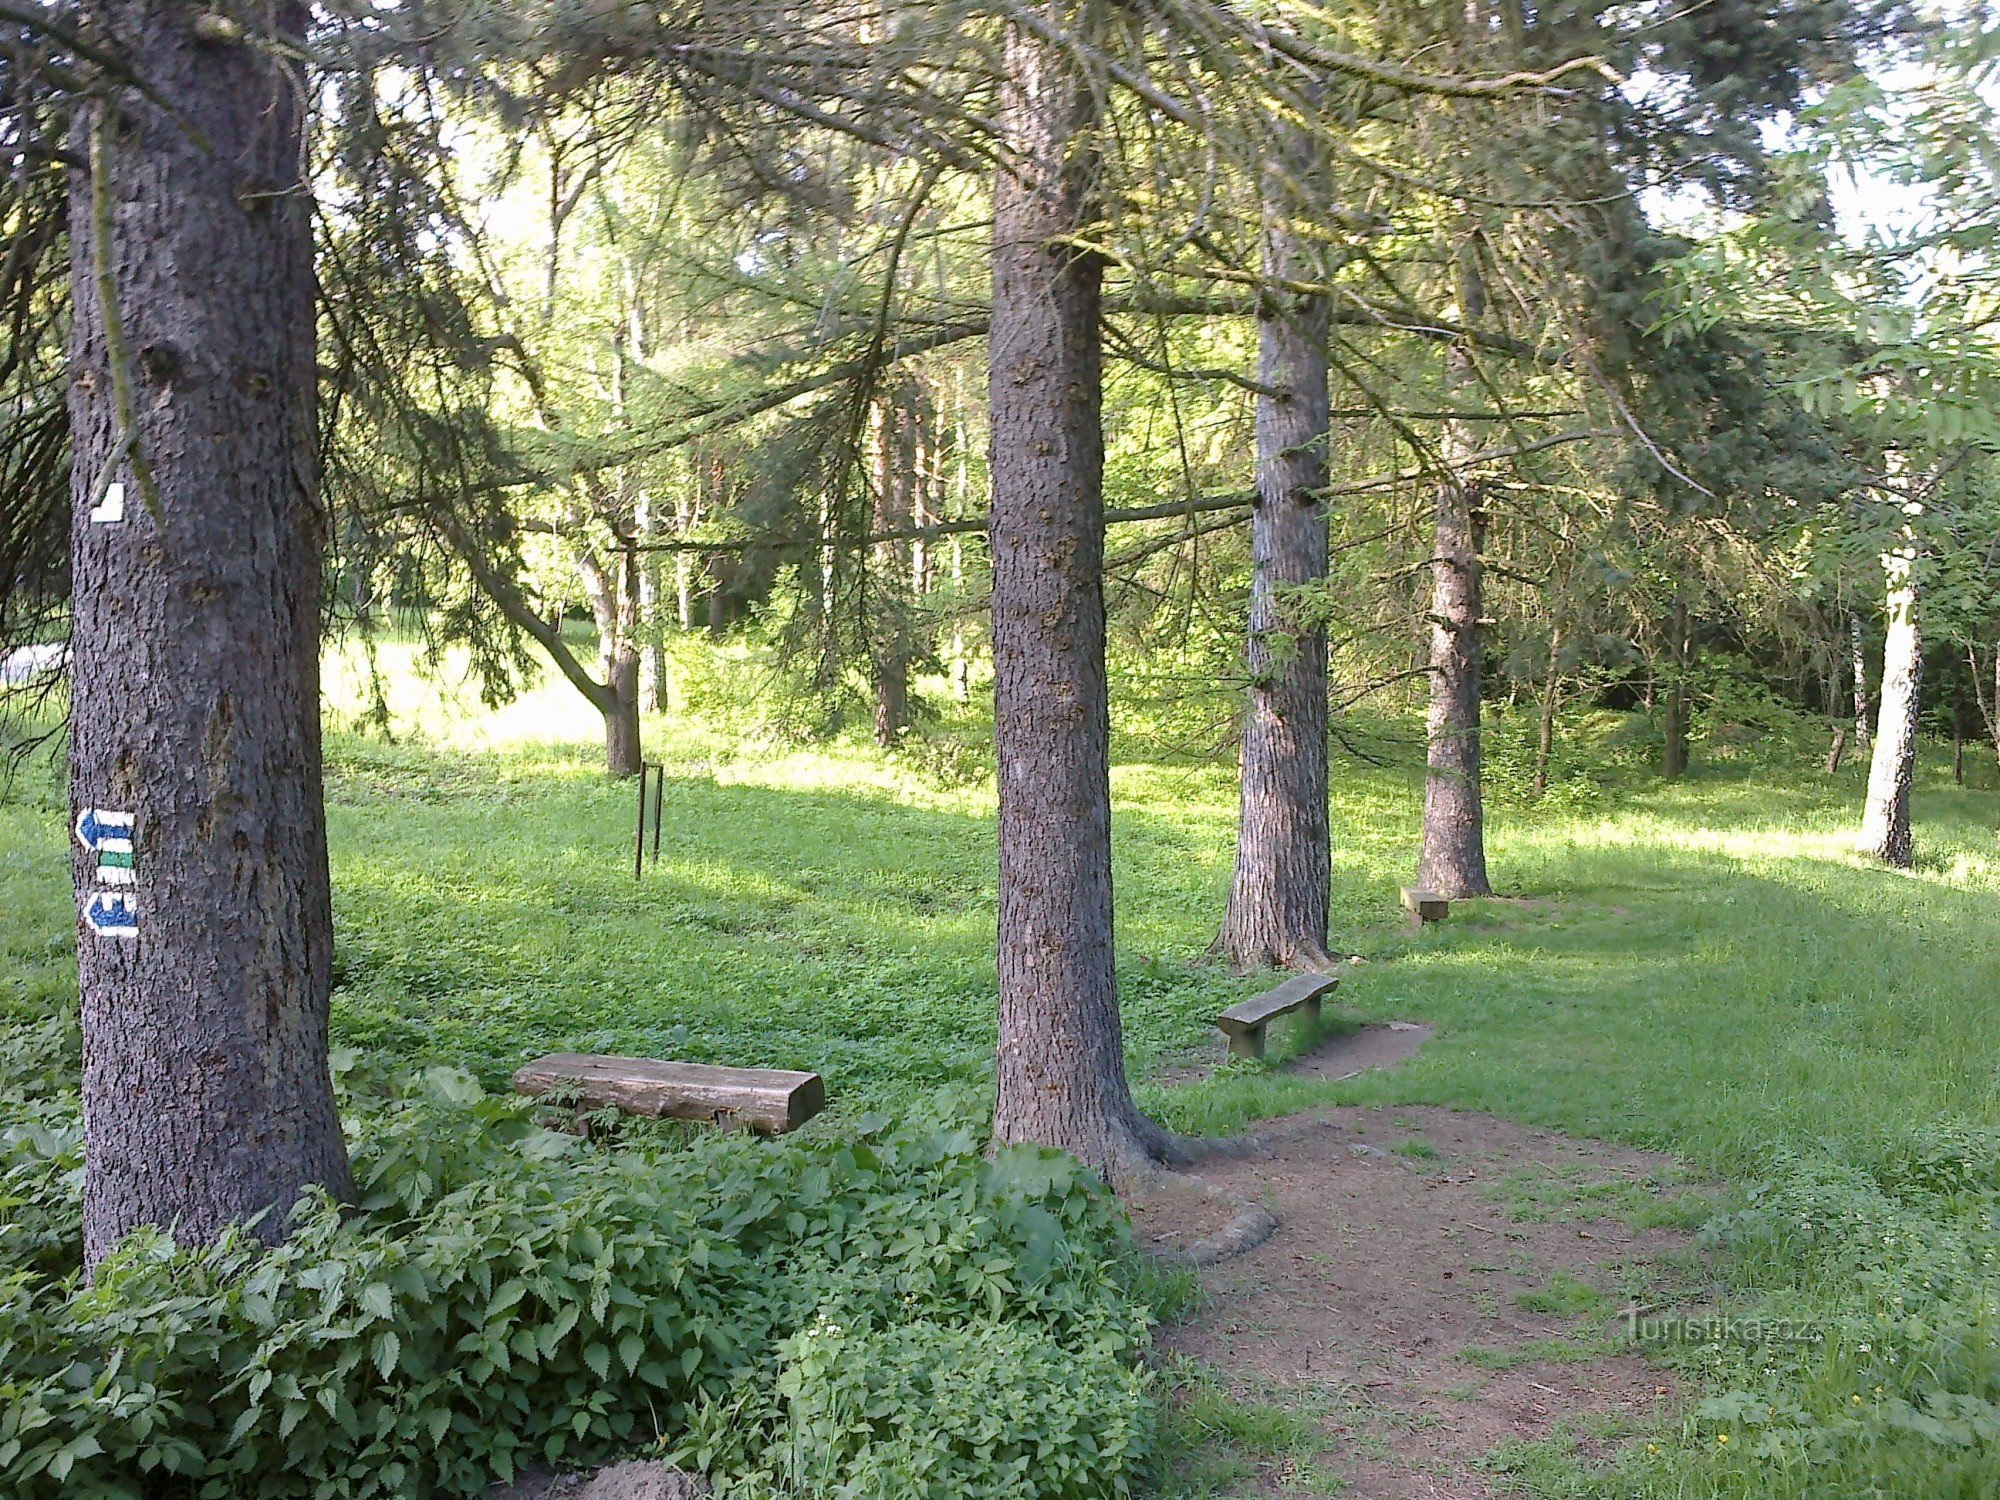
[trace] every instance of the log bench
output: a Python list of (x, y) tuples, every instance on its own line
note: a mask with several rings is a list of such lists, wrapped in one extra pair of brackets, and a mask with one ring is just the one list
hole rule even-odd
[(817, 1073), (716, 1066), (607, 1055), (551, 1054), (527, 1063), (512, 1076), (514, 1090), (536, 1098), (557, 1091), (575, 1100), (580, 1111), (612, 1107), (629, 1114), (746, 1126), (771, 1135), (795, 1129), (825, 1108), (825, 1084)]
[(1449, 899), (1429, 890), (1417, 888), (1401, 888), (1401, 904), (1410, 915), (1410, 923), (1413, 928), (1419, 928), (1428, 922), (1441, 921), (1448, 916), (1450, 904)]
[(1339, 975), (1308, 973), (1298, 975), (1273, 988), (1227, 1009), (1217, 1018), (1215, 1025), (1227, 1035), (1230, 1052), (1239, 1057), (1262, 1058), (1265, 1051), (1265, 1028), (1272, 1019), (1302, 1009), (1308, 1017), (1317, 1018), (1320, 1012), (1321, 998), (1339, 984)]

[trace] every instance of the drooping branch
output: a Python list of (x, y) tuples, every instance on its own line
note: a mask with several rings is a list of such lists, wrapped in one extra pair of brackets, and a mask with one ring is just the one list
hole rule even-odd
[(554, 624), (542, 617), (515, 583), (493, 564), (455, 515), (447, 512), (438, 518), (439, 527), (449, 544), (507, 620), (540, 644), (568, 681), (600, 711), (608, 712), (617, 705), (611, 687), (597, 681), (576, 657)]

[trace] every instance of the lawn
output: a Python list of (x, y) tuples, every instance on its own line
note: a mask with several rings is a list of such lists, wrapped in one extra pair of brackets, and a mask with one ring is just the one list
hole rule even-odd
[[(1917, 796), (1918, 871), (1895, 875), (1850, 855), (1860, 777), (1761, 762), (1709, 765), (1673, 787), (1629, 773), (1594, 788), (1580, 775), (1547, 807), (1501, 800), (1488, 817), (1498, 901), (1458, 907), (1446, 924), (1404, 931), (1395, 892), (1412, 867), (1419, 778), (1413, 760), (1335, 766), (1335, 941), (1366, 960), (1347, 971), (1336, 1008), (1347, 1019), (1432, 1021), (1438, 1039), (1399, 1070), (1328, 1084), (1236, 1064), (1195, 1085), (1162, 1082), (1162, 1067), (1210, 1045), (1209, 1018), (1259, 981), (1232, 977), (1205, 959), (1228, 879), (1234, 807), (1231, 766), (1155, 755), (1128, 735), (1114, 777), (1119, 969), (1130, 1061), (1147, 1107), (1183, 1128), (1222, 1132), (1257, 1117), (1323, 1101), (1448, 1104), (1667, 1151), (1730, 1186), (1728, 1204), (1924, 1152), (1901, 1145), (1914, 1127), (1964, 1129), (1973, 1187), (1995, 1176), (1987, 1130), (2000, 1130), (2000, 858), (1991, 770), (1957, 789), (1934, 756)], [(667, 766), (663, 854), (641, 881), (632, 876), (633, 791), (600, 775), (588, 717), (549, 685), (497, 716), (461, 706), (421, 738), (335, 726), (330, 739), (329, 806), (337, 930), (336, 1044), (407, 1066), (454, 1062), (497, 1088), (524, 1057), (550, 1050), (622, 1051), (823, 1072), (840, 1122), (963, 1085), (953, 1108), (976, 1112), (993, 1042), (993, 807), (984, 778), (847, 744), (794, 749), (665, 717), (648, 726), (649, 753)], [(1831, 1412), (1875, 1366), (1827, 1347), (1799, 1364), (1718, 1357), (1706, 1378), (1743, 1399), (1690, 1420), (1660, 1493), (1782, 1493), (1749, 1459), (1698, 1447), (1724, 1421), (1756, 1441), (1834, 1444), (1855, 1476), (1897, 1473), (1917, 1444), (1892, 1413), (1858, 1436), (1773, 1416), (1770, 1391)], [(65, 1005), (73, 983), (63, 796), (51, 772), (30, 765), (0, 802), (0, 1011), (30, 1017)], [(1829, 1239), (1788, 1240), (1741, 1217), (1718, 1241), (1735, 1300), (1786, 1298), (1835, 1318), (1873, 1316), (1848, 1272), (1860, 1251)], [(1991, 1344), (1976, 1348), (1991, 1276), (1935, 1310), (1926, 1338), (1948, 1329), (1973, 1370), (1936, 1384), (1985, 1408), (1953, 1407), (1971, 1434), (1993, 1413)], [(1876, 1173), (1890, 1208), (1965, 1229), (1992, 1262), (1986, 1198), (1913, 1199)], [(1935, 1416), (1925, 1388), (1906, 1390), (1910, 1413)]]

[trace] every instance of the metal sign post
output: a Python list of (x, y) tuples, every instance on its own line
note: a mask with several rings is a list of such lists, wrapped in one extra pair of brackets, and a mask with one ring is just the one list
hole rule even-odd
[(651, 789), (652, 805), (651, 854), (653, 863), (657, 866), (661, 849), (665, 777), (665, 764), (642, 763), (637, 783), (637, 802), (635, 827), (634, 872), (635, 880), (643, 878), (646, 859), (646, 850), (649, 786)]

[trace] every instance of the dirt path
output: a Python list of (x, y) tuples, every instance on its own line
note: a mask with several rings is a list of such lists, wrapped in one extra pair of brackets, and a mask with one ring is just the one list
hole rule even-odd
[[(1203, 1167), (1205, 1181), (1271, 1209), (1280, 1228), (1262, 1247), (1203, 1270), (1204, 1303), (1191, 1319), (1161, 1331), (1166, 1350), (1185, 1359), (1186, 1399), (1211, 1382), (1239, 1403), (1285, 1409), (1290, 1423), (1324, 1439), (1242, 1459), (1226, 1494), (1340, 1495), (1343, 1500), (1478, 1500), (1504, 1493), (1490, 1455), (1510, 1445), (1568, 1436), (1584, 1458), (1599, 1458), (1645, 1426), (1673, 1393), (1669, 1376), (1619, 1346), (1617, 1309), (1689, 1279), (1689, 1236), (1669, 1224), (1678, 1175), (1670, 1158), (1552, 1135), (1481, 1114), (1399, 1107), (1321, 1109), (1262, 1127), (1265, 1155)], [(1228, 1210), (1209, 1195), (1172, 1189), (1133, 1207), (1141, 1240), (1169, 1252), (1214, 1231)]]

